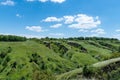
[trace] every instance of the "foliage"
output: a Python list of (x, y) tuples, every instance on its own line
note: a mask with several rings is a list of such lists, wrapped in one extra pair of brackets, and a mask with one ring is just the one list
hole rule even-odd
[(26, 37), (22, 37), (13, 35), (0, 35), (0, 41), (26, 41), (28, 39)]

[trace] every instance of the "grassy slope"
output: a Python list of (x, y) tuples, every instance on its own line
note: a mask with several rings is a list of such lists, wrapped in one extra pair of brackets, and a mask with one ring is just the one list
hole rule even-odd
[[(84, 46), (84, 47), (88, 49), (88, 50), (91, 55), (95, 55), (95, 56), (99, 55), (103, 57), (109, 57), (111, 52), (110, 50), (105, 49), (97, 47), (93, 45), (88, 44), (90, 43), (84, 42), (79, 42), (80, 44)], [(95, 41), (95, 43), (96, 43), (96, 42)]]
[[(17, 70), (20, 68), (14, 70), (13, 73), (8, 77), (11, 77), (11, 79), (19, 79), (19, 77), (24, 76), (30, 73), (31, 74), (32, 74), (33, 66), (33, 64), (29, 62), (29, 57), (32, 53), (36, 53), (42, 57), (43, 57), (44, 60), (43, 61), (45, 62), (46, 66), (50, 67), (47, 69), (51, 69), (52, 66), (52, 68), (54, 67), (58, 67), (58, 65), (64, 66), (69, 68), (70, 67), (71, 69), (72, 65), (71, 65), (72, 63), (65, 59), (60, 57), (57, 55), (51, 50), (45, 47), (44, 45), (35, 43), (36, 42), (28, 41), (26, 42), (0, 42), (0, 48), (3, 47), (1, 48), (10, 47), (8, 46), (12, 47), (12, 51), (13, 52), (9, 53), (9, 55), (11, 59), (9, 63), (6, 65), (8, 65), (1, 74), (0, 77), (4, 77), (2, 78), (6, 77), (6, 74), (12, 70), (14, 69), (11, 68), (11, 64), (15, 62), (17, 63), (17, 67), (22, 66), (20, 65), (25, 65), (21, 70)], [(49, 61), (46, 59), (50, 58), (56, 61), (56, 62)], [(60, 70), (63, 71), (65, 70)], [(22, 76), (19, 76), (20, 75)]]
[[(3, 69), (4, 67), (4, 69), (0, 74), (0, 79), (4, 79), (9, 78), (11, 80), (21, 79), (21, 77), (26, 77), (27, 75), (27, 80), (31, 80), (32, 75), (33, 77), (34, 71), (35, 69), (39, 70), (40, 65), (37, 64), (33, 62), (30, 62), (30, 56), (34, 53), (36, 53), (41, 56), (44, 62), (45, 67), (47, 72), (50, 72), (55, 75), (57, 74), (65, 73), (61, 75), (57, 78), (59, 79), (64, 76), (65, 78), (69, 78), (72, 75), (76, 75), (74, 74), (82, 72), (82, 68), (76, 69), (79, 67), (81, 67), (85, 65), (85, 64), (90, 65), (95, 64), (93, 65), (98, 65), (93, 63), (95, 63), (99, 61), (98, 57), (102, 60), (107, 59), (107, 57), (110, 57), (112, 53), (111, 54), (111, 50), (106, 49), (102, 48), (103, 46), (94, 41), (93, 42), (98, 44), (98, 45), (102, 47), (97, 47), (88, 43), (87, 41), (73, 41), (81, 45), (85, 48), (87, 49), (88, 53), (85, 53), (77, 51), (75, 51), (79, 49), (78, 48), (72, 47), (65, 42), (59, 41), (57, 41), (61, 43), (69, 50), (63, 55), (65, 56), (61, 57), (57, 54), (51, 49), (50, 49), (44, 45), (43, 44), (39, 44), (33, 41), (27, 41), (25, 42), (0, 42), (0, 49), (2, 49), (6, 48), (10, 46), (12, 48), (12, 52), (7, 55), (8, 56), (10, 57), (10, 61), (7, 63), (7, 67), (1, 66), (0, 64), (0, 68)], [(16, 68), (12, 68), (11, 66), (12, 66), (15, 61), (17, 64)], [(109, 43), (115, 46), (119, 46), (119, 44), (113, 44), (115, 43), (106, 42)], [(66, 73), (64, 72), (68, 72), (69, 73)], [(72, 69), (74, 71), (71, 71)], [(10, 73), (9, 74), (9, 75), (6, 74)], [(3, 61), (4, 63), (4, 60)]]

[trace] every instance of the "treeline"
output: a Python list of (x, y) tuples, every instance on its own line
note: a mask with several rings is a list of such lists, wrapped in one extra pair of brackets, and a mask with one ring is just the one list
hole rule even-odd
[(35, 38), (30, 38), (30, 40), (33, 40), (37, 41), (41, 40), (42, 41), (47, 40), (45, 41), (54, 40), (94, 40), (92, 41), (96, 40), (100, 40), (105, 41), (109, 40), (110, 41), (114, 41), (118, 42), (120, 41), (116, 38), (112, 38), (98, 37), (76, 37), (62, 38), (52, 38), (47, 37), (39, 39)]
[(117, 41), (119, 40), (115, 38), (111, 38), (99, 37), (71, 37), (69, 38), (65, 38), (68, 40), (112, 40)]
[(25, 37), (17, 36), (13, 35), (0, 35), (0, 41), (26, 41), (28, 39)]

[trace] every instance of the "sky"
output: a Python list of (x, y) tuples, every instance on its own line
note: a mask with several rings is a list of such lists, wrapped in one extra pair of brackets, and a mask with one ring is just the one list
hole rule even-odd
[(14, 35), (30, 37), (35, 37), (39, 38), (44, 37), (62, 38), (71, 37), (81, 37), (79, 36), (88, 37), (96, 36), (99, 37), (109, 37), (116, 38), (120, 39), (120, 0), (0, 0), (0, 34), (10, 35)]

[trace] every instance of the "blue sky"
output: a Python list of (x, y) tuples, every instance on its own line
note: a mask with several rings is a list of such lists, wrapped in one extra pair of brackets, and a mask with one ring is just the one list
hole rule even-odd
[(120, 4), (119, 6), (120, 0), (0, 0), (0, 34), (10, 34), (23, 36), (30, 37), (39, 37), (37, 38), (43, 37), (47, 37), (45, 36), (59, 38), (66, 37), (70, 37), (89, 36), (108, 37), (120, 38)]

